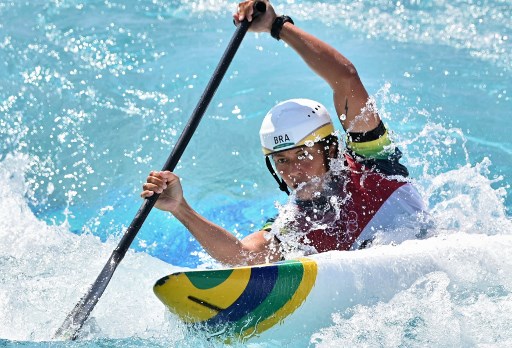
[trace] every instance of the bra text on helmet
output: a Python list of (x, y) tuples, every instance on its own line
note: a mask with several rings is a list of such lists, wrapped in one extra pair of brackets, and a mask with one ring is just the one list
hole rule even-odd
[(276, 145), (285, 142), (289, 142), (290, 140), (289, 136), (287, 134), (283, 134), (285, 135), (274, 136), (274, 142)]

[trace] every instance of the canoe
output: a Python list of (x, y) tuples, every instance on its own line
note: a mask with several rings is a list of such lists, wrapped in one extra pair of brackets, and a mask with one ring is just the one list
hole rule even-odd
[[(454, 297), (462, 296), (458, 289), (477, 292), (481, 288), (494, 288), (510, 281), (506, 275), (494, 271), (508, 268), (511, 263), (509, 254), (496, 251), (512, 249), (512, 236), (501, 236), (472, 235), (461, 233), (443, 237), (408, 241), (396, 246), (389, 245), (354, 251), (334, 251), (271, 264), (210, 270), (193, 270), (175, 273), (158, 280), (154, 286), (154, 293), (179, 320), (212, 336), (219, 336), (225, 340), (256, 341), (275, 337), (290, 339), (307, 338), (325, 328), (333, 325), (333, 316), (338, 314), (348, 318), (356, 308), (368, 308), (396, 301), (401, 305), (414, 306), (416, 302), (426, 301), (437, 293), (453, 292)], [(403, 297), (412, 301), (403, 304)], [(482, 270), (482, 262), (489, 266)]]

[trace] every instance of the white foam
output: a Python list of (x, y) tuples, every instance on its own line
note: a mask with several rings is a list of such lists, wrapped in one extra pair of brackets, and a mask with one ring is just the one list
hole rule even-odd
[[(445, 343), (455, 345), (492, 344), (505, 345), (512, 340), (510, 328), (512, 300), (512, 239), (509, 219), (504, 215), (493, 222), (501, 225), (503, 233), (476, 233), (473, 222), (464, 231), (445, 233), (439, 230), (437, 236), (424, 240), (406, 241), (397, 246), (378, 246), (365, 250), (349, 252), (333, 252), (315, 256), (326, 265), (344, 273), (337, 308), (324, 311), (327, 319), (303, 329), (298, 337), (291, 338), (278, 329), (262, 336), (263, 341), (254, 340), (254, 346), (287, 342), (302, 346), (309, 340), (321, 346), (343, 345), (352, 342), (360, 342), (364, 345), (392, 345), (397, 342), (412, 345), (431, 344), (441, 346)], [(94, 235), (74, 235), (67, 225), (51, 226), (37, 219), (26, 204), (23, 172), (28, 160), (25, 156), (9, 155), (0, 164), (0, 193), (3, 198), (0, 209), (0, 314), (0, 337), (10, 340), (45, 341), (50, 339), (65, 317), (95, 279), (116, 244), (112, 239), (103, 244)], [(177, 319), (165, 314), (166, 310), (153, 294), (151, 288), (156, 279), (179, 269), (145, 254), (130, 251), (120, 265), (105, 293), (101, 298), (82, 331), (85, 339), (119, 338), (156, 340), (171, 345), (209, 345), (208, 341), (198, 334), (190, 336)], [(495, 218), (500, 206), (500, 194), (488, 187), (489, 183), (475, 166), (456, 170), (457, 178), (471, 176), (480, 188), (475, 199), (486, 197), (489, 207), (485, 211)], [(446, 178), (440, 174), (437, 180), (446, 184)], [(443, 216), (443, 209), (437, 209), (436, 216)], [(487, 213), (483, 212), (479, 219), (484, 219)], [(444, 214), (451, 215), (450, 207)]]
[(337, 257), (342, 267), (348, 269), (347, 285), (344, 286), (353, 298), (353, 304), (341, 308), (332, 315), (332, 323), (311, 336), (311, 340), (319, 346), (349, 346), (353, 345), (393, 347), (400, 346), (427, 346), (431, 347), (488, 345), (497, 346), (507, 346), (512, 340), (512, 332), (510, 328), (512, 301), (512, 253), (512, 235), (498, 235), (492, 236), (457, 233), (449, 236), (437, 237), (421, 241), (408, 241), (397, 247), (383, 246), (368, 250), (356, 252), (343, 258), (328, 254), (322, 257)]
[[(37, 219), (29, 208), (23, 195), (25, 187), (23, 173), (28, 160), (25, 156), (9, 156), (0, 163), (0, 194), (3, 199), (0, 208), (0, 272), (1, 276), (0, 288), (0, 337), (12, 340), (29, 340), (33, 341), (50, 340), (67, 315), (93, 282), (118, 242), (113, 240), (102, 243), (98, 238), (88, 234), (76, 235), (72, 233), (66, 223), (58, 226), (51, 226)], [(84, 328), (87, 337), (108, 337), (112, 338), (133, 337), (150, 337), (157, 332), (159, 336), (166, 333), (165, 309), (152, 293), (152, 286), (157, 279), (179, 269), (146, 254), (129, 251), (118, 268), (104, 294), (91, 314), (91, 318)], [(178, 324), (172, 330), (172, 337), (181, 337)]]

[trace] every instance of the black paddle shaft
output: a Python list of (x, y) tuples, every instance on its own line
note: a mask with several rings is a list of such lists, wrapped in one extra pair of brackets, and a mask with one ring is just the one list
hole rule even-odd
[[(76, 340), (79, 331), (105, 290), (117, 267), (125, 255), (138, 232), (160, 195), (155, 193), (144, 201), (119, 243), (94, 283), (67, 317), (55, 334), (56, 338)], [(176, 144), (162, 169), (172, 171), (174, 170), (215, 93), (229, 66), (245, 35), (251, 23), (245, 19), (237, 28), (197, 105)], [(266, 10), (266, 5), (262, 2), (255, 2), (253, 18)]]

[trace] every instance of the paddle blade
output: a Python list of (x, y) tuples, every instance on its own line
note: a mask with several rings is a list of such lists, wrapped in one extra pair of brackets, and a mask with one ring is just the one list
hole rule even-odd
[(80, 330), (106, 288), (119, 262), (119, 256), (115, 251), (111, 256), (94, 283), (88, 291), (76, 305), (70, 314), (66, 318), (61, 326), (55, 333), (54, 338), (68, 340), (74, 340), (77, 338), (79, 330)]

